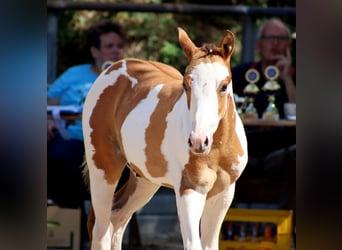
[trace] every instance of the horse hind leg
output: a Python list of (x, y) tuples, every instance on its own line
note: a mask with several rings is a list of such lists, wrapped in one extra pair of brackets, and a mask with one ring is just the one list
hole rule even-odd
[(117, 192), (115, 193), (114, 197), (111, 217), (111, 221), (113, 228), (112, 246), (112, 250), (121, 250), (123, 235), (130, 219), (135, 212), (147, 203), (159, 188), (160, 186), (149, 181), (131, 172), (128, 182)]
[[(91, 236), (91, 250), (107, 250), (111, 249), (111, 242), (113, 230), (110, 221), (112, 207), (113, 195), (120, 178), (122, 172), (125, 166), (126, 160), (121, 156), (112, 151), (102, 150), (96, 150), (96, 158), (102, 165), (106, 167), (105, 169), (100, 168), (93, 159), (94, 157), (93, 153), (87, 150), (87, 163), (89, 171), (90, 183), (91, 199), (95, 220)], [(108, 154), (108, 152), (112, 152), (114, 154)]]
[(95, 184), (92, 180), (93, 176), (90, 176), (91, 182), (91, 192), (92, 206), (94, 210), (95, 218), (96, 218), (92, 232), (92, 245), (91, 250), (110, 250), (111, 240), (110, 221), (111, 207), (112, 199), (116, 184), (109, 184), (104, 180), (99, 181)]
[[(90, 207), (87, 219), (87, 223), (86, 228), (87, 226), (87, 231), (89, 238), (90, 244), (91, 246), (92, 235), (92, 231), (94, 227), (95, 219), (94, 209), (93, 208), (91, 200), (90, 203)], [(89, 170), (85, 160), (82, 166), (83, 168), (83, 170), (82, 171), (85, 184), (87, 186), (89, 193), (90, 191), (90, 183)], [(120, 179), (117, 187), (116, 188), (116, 189), (120, 188), (121, 189), (123, 185), (121, 185), (120, 181), (122, 180)], [(122, 181), (124, 185), (126, 180), (127, 183), (127, 179), (129, 178), (124, 177)], [(129, 168), (126, 169), (129, 171), (130, 172)]]

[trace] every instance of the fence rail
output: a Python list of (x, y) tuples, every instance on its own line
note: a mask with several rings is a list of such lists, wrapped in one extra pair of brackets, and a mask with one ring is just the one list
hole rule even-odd
[(291, 7), (266, 7), (268, 8), (257, 6), (242, 6), (220, 5), (185, 4), (172, 4), (168, 3), (158, 4), (152, 4), (120, 3), (98, 2), (83, 2), (61, 1), (47, 1), (47, 11), (60, 10), (87, 10), (110, 11), (144, 12), (167, 13), (176, 13), (199, 14), (209, 13), (218, 14), (225, 14), (257, 16), (290, 16), (294, 17), (296, 14), (295, 8)]

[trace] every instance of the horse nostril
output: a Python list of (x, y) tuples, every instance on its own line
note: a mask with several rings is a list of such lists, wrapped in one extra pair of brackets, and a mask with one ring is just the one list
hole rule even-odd
[(204, 144), (207, 148), (209, 144), (209, 142), (208, 137), (207, 136), (204, 142)]
[(190, 139), (189, 137), (188, 142), (189, 147), (193, 147), (191, 146), (193, 145)]

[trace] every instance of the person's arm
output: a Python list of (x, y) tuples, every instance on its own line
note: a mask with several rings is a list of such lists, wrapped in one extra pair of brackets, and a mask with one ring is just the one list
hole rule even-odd
[(280, 79), (282, 79), (284, 83), (289, 102), (296, 102), (296, 87), (294, 82), (292, 78), (291, 71), (292, 60), (291, 56), (290, 49), (287, 49), (286, 54), (286, 56), (281, 56), (276, 64), (280, 71)]
[[(53, 119), (49, 119), (48, 117), (47, 122), (47, 140), (48, 142), (52, 140), (54, 138), (55, 134), (56, 127), (55, 126)], [(60, 99), (58, 98), (54, 98), (48, 97), (47, 100), (47, 105), (59, 105), (60, 101)]]
[(47, 97), (47, 105), (59, 105), (60, 99), (59, 98), (55, 98)]
[(287, 77), (283, 79), (285, 85), (288, 98), (289, 102), (296, 102), (296, 88), (294, 83), (292, 79), (292, 77)]

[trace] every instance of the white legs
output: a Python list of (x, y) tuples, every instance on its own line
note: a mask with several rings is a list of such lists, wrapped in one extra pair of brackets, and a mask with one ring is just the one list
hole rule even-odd
[(206, 194), (202, 194), (191, 189), (186, 190), (186, 193), (182, 195), (176, 194), (178, 214), (180, 223), (183, 241), (184, 249), (189, 250), (218, 250), (219, 236), (222, 223), (233, 198), (235, 189), (235, 183), (234, 183), (222, 192), (215, 195), (206, 200)]
[(130, 178), (126, 186), (115, 195), (111, 220), (112, 225), (114, 225), (114, 229), (112, 241), (112, 250), (121, 250), (123, 235), (130, 219), (132, 217), (133, 213), (146, 204), (160, 187), (159, 185), (154, 184), (147, 180), (143, 178), (134, 176), (131, 172)]
[(95, 218), (95, 222), (92, 233), (92, 250), (121, 250), (122, 238), (128, 223), (133, 213), (148, 202), (160, 186), (152, 183), (142, 178), (134, 176), (131, 172), (129, 180), (125, 186), (114, 195), (114, 201), (113, 199), (113, 195), (116, 185), (108, 185), (105, 181), (97, 182), (97, 186), (92, 186), (92, 203), (94, 210)]
[(202, 194), (191, 189), (185, 190), (185, 194), (181, 195), (176, 193), (177, 208), (179, 217), (182, 236), (183, 241), (184, 249), (189, 250), (201, 250), (201, 243), (199, 233), (199, 222), (201, 217), (205, 202), (206, 194)]
[(201, 234), (202, 250), (218, 250), (219, 237), (221, 226), (227, 211), (230, 206), (233, 199), (235, 188), (235, 183), (228, 187), (222, 192), (214, 196), (209, 198), (206, 202), (201, 221)]
[(104, 181), (98, 182), (96, 186), (94, 185), (91, 190), (92, 202), (93, 207), (95, 215), (95, 222), (92, 233), (92, 241), (91, 250), (110, 250), (111, 248), (112, 228), (110, 224), (111, 208), (113, 195), (116, 185), (110, 185)]

